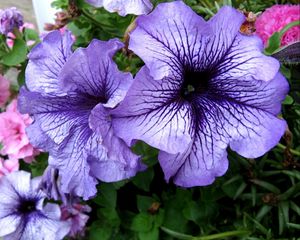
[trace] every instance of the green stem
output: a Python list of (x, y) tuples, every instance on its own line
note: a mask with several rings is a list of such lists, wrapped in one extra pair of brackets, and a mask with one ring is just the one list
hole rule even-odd
[(243, 230), (231, 231), (215, 234), (210, 235), (206, 236), (196, 237), (189, 235), (183, 234), (164, 227), (161, 227), (161, 230), (173, 237), (183, 240), (210, 240), (219, 239), (223, 239), (227, 237), (240, 236), (244, 235), (249, 234), (249, 231)]
[(102, 23), (101, 23), (96, 19), (87, 11), (84, 9), (82, 9), (82, 14), (87, 18), (90, 20), (96, 25), (102, 29), (103, 25)]
[[(296, 150), (289, 148), (289, 151), (293, 154), (297, 156), (300, 156), (300, 152)], [(278, 147), (283, 150), (285, 150), (287, 147), (285, 145), (278, 143), (277, 146)]]

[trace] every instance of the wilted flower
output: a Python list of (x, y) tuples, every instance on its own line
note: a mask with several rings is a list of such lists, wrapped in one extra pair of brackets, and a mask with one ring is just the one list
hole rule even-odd
[(174, 183), (181, 186), (187, 187), (211, 184), (217, 176), (223, 175), (228, 167), (227, 154), (226, 150), (229, 144), (231, 149), (248, 158), (255, 158), (262, 155), (277, 144), (286, 127), (286, 122), (276, 117), (280, 111), (281, 103), (288, 90), (288, 84), (284, 77), (278, 72), (279, 64), (277, 60), (262, 54), (263, 46), (261, 40), (255, 36), (249, 36), (239, 33), (240, 26), (245, 21), (244, 15), (231, 7), (223, 7), (213, 18), (206, 22), (181, 1), (177, 1), (169, 3), (162, 3), (149, 15), (139, 17), (136, 22), (137, 26), (130, 36), (129, 49), (133, 50), (147, 65), (141, 69), (122, 103), (113, 112), (113, 124), (116, 134), (123, 138), (128, 144), (132, 144), (134, 139), (139, 139), (160, 150), (159, 159), (160, 164), (164, 171), (166, 180), (173, 178)]
[(0, 33), (6, 35), (10, 32), (12, 32), (14, 28), (18, 28), (23, 25), (23, 17), (21, 13), (14, 7), (13, 7), (3, 10), (0, 9)]
[(107, 11), (112, 12), (118, 12), (119, 15), (124, 16), (128, 14), (131, 14), (140, 15), (149, 13), (152, 10), (153, 6), (150, 0), (86, 0), (88, 3), (96, 7), (104, 7)]
[(27, 163), (31, 163), (36, 155), (40, 152), (32, 146), (29, 142), (29, 140), (26, 134), (25, 129), (32, 121), (28, 114), (20, 114), (17, 109), (17, 100), (13, 100), (8, 106), (5, 112), (0, 113), (0, 143), (4, 146), (0, 151), (1, 155), (7, 155), (11, 158), (16, 159), (24, 159)]
[[(275, 5), (270, 8), (266, 9), (257, 19), (255, 24), (256, 30), (256, 34), (261, 38), (266, 46), (268, 40), (273, 33), (281, 30), (288, 24), (292, 22), (300, 19), (300, 5)], [(283, 46), (300, 40), (300, 26), (294, 26), (286, 32), (283, 36), (281, 40), (281, 45)]]
[(5, 160), (0, 157), (0, 178), (10, 173), (18, 170), (19, 168), (19, 161), (16, 159), (9, 159)]
[(6, 79), (1, 75), (0, 76), (0, 108), (4, 106), (8, 99), (10, 95), (10, 89), (9, 91), (10, 85), (10, 84), (8, 80)]
[(20, 171), (18, 172), (14, 172), (0, 179), (0, 192), (1, 196), (0, 201), (0, 237), (4, 237), (4, 240), (13, 239), (27, 240), (46, 239), (52, 240), (61, 239), (70, 231), (70, 224), (60, 220), (61, 214), (59, 206), (55, 204), (47, 204), (43, 207), (44, 196), (43, 192), (37, 189), (38, 181), (37, 179), (30, 180), (30, 173)]
[(141, 168), (138, 156), (132, 153), (124, 141), (115, 136), (111, 123), (110, 111), (123, 99), (132, 81), (131, 73), (121, 73), (112, 59), (115, 52), (124, 45), (116, 39), (105, 42), (93, 40), (87, 48), (79, 48), (72, 54), (71, 50), (72, 40), (69, 31), (63, 38), (60, 32), (54, 31), (45, 37), (42, 43), (36, 46), (29, 55), (29, 62), (26, 72), (26, 83), (28, 90), (22, 88), (20, 96), (20, 108), (22, 112), (31, 114), (35, 121), (28, 129), (28, 134), (33, 145), (50, 152), (49, 165), (58, 170), (61, 177), (62, 191), (73, 195), (82, 196), (86, 199), (96, 194), (96, 177), (102, 181), (116, 181), (133, 176)]
[(87, 205), (82, 205), (78, 203), (74, 203), (76, 204), (62, 206), (61, 209), (62, 213), (61, 220), (70, 222), (71, 226), (71, 229), (68, 235), (69, 236), (74, 238), (77, 236), (81, 236), (82, 238), (85, 234), (85, 226), (89, 218), (89, 216), (85, 213), (89, 213), (92, 209)]

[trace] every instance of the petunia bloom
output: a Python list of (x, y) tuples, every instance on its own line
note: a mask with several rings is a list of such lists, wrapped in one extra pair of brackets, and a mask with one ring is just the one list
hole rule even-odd
[[(278, 32), (284, 28), (285, 26), (294, 21), (300, 20), (300, 4), (296, 5), (275, 5), (265, 10), (257, 19), (255, 23), (256, 30), (256, 34), (261, 38), (266, 46), (268, 40), (274, 32)], [(281, 43), (282, 46), (287, 45), (300, 40), (300, 26), (295, 26), (291, 28), (282, 36)]]
[(4, 106), (5, 106), (6, 103), (10, 95), (10, 84), (8, 80), (1, 75), (0, 76), (0, 108)]
[(21, 13), (14, 7), (13, 7), (3, 10), (0, 9), (0, 33), (6, 35), (10, 32), (12, 32), (14, 28), (18, 28), (23, 25), (23, 17)]
[(24, 159), (27, 163), (31, 163), (35, 156), (39, 154), (39, 151), (32, 146), (29, 142), (25, 129), (33, 120), (26, 114), (20, 114), (17, 109), (17, 101), (15, 98), (8, 106), (5, 112), (0, 113), (0, 143), (4, 146), (0, 151), (1, 155), (7, 155), (11, 158), (16, 159)]
[(5, 160), (0, 157), (0, 178), (8, 174), (18, 170), (19, 168), (19, 161), (16, 159), (9, 159)]
[(68, 31), (63, 37), (59, 31), (53, 31), (44, 38), (42, 43), (36, 46), (29, 55), (29, 61), (26, 71), (26, 83), (27, 89), (22, 89), (20, 96), (20, 108), (23, 113), (29, 113), (34, 119), (33, 124), (29, 127), (27, 132), (33, 145), (50, 152), (49, 165), (58, 170), (61, 178), (61, 188), (63, 192), (78, 196), (82, 196), (87, 199), (95, 195), (97, 179), (108, 182), (121, 180), (132, 176), (142, 168), (139, 157), (133, 153), (123, 140), (115, 136), (112, 126), (110, 112), (124, 97), (132, 81), (131, 73), (121, 73), (118, 69), (112, 58), (116, 51), (123, 47), (122, 43), (115, 39), (105, 42), (93, 40), (87, 48), (79, 48), (73, 54), (71, 50), (72, 38)]
[(25, 240), (34, 240), (39, 239), (58, 240), (63, 238), (70, 230), (70, 223), (65, 221), (66, 222), (60, 220), (61, 212), (58, 205), (49, 203), (43, 206), (44, 196), (43, 192), (37, 189), (38, 179), (30, 180), (30, 173), (20, 171), (18, 172), (14, 172), (0, 179), (0, 196), (1, 194), (0, 203), (0, 237), (4, 237), (4, 240), (10, 240), (14, 239)]
[(118, 12), (119, 15), (124, 16), (128, 14), (132, 14), (137, 15), (147, 14), (152, 10), (153, 6), (150, 0), (86, 0), (86, 2), (96, 7), (104, 7), (107, 11), (112, 12)]
[(279, 64), (277, 60), (262, 54), (263, 46), (261, 40), (255, 36), (247, 36), (239, 33), (240, 26), (245, 21), (243, 14), (230, 7), (224, 7), (212, 18), (207, 22), (195, 13), (181, 1), (176, 1), (169, 3), (162, 3), (149, 15), (139, 17), (136, 22), (136, 27), (130, 35), (129, 48), (133, 51), (145, 62), (145, 66), (138, 73), (124, 100), (113, 112), (113, 124), (116, 133), (129, 144), (133, 143), (135, 139), (139, 139), (160, 150), (159, 161), (167, 181), (172, 178), (175, 184), (186, 187), (198, 186), (211, 184), (217, 176), (223, 175), (228, 167), (227, 146), (244, 157), (253, 158), (259, 157), (276, 145), (285, 131), (286, 124), (284, 120), (277, 118), (281, 108), (281, 103), (288, 91), (288, 84), (285, 78), (278, 72)]

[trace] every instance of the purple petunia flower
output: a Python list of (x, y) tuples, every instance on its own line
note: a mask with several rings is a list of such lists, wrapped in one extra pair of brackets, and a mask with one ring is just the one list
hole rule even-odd
[(28, 136), (33, 145), (50, 152), (49, 165), (58, 170), (61, 178), (61, 188), (62, 192), (78, 196), (82, 196), (87, 199), (95, 195), (97, 178), (105, 182), (118, 181), (133, 176), (142, 168), (139, 157), (133, 153), (123, 140), (115, 136), (112, 126), (110, 112), (124, 97), (132, 81), (131, 73), (121, 73), (112, 59), (114, 53), (124, 45), (116, 39), (106, 42), (93, 40), (87, 48), (79, 48), (73, 54), (71, 50), (72, 40), (69, 31), (62, 37), (59, 31), (54, 31), (45, 37), (42, 43), (36, 46), (29, 55), (29, 61), (26, 71), (26, 85), (28, 89), (22, 89), (19, 98), (20, 111), (33, 115), (34, 122), (28, 129)]
[(118, 12), (119, 15), (124, 16), (128, 14), (133, 14), (138, 15), (147, 14), (152, 10), (153, 6), (150, 0), (86, 0), (86, 2), (96, 7), (104, 7), (107, 11), (112, 12)]
[(13, 7), (3, 10), (0, 9), (0, 33), (6, 35), (10, 32), (12, 32), (14, 28), (18, 28), (23, 25), (23, 17), (21, 13), (14, 7)]
[(288, 84), (286, 80), (279, 72), (279, 63), (275, 59), (262, 54), (263, 46), (261, 40), (254, 36), (246, 36), (238, 32), (245, 17), (235, 9), (228, 7), (223, 7), (213, 18), (206, 22), (181, 1), (169, 3), (162, 3), (149, 15), (139, 17), (136, 22), (136, 28), (130, 35), (130, 41), (129, 48), (135, 52), (146, 64), (137, 75), (135, 80), (124, 100), (113, 113), (115, 132), (130, 145), (135, 139), (139, 139), (161, 150), (159, 156), (159, 161), (167, 181), (172, 177), (175, 184), (186, 187), (198, 186), (211, 184), (217, 176), (223, 175), (228, 168), (227, 151), (228, 144), (235, 151), (244, 157), (253, 158), (259, 157), (277, 144), (285, 130), (287, 124), (284, 120), (277, 118), (281, 108), (281, 103), (288, 91)]
[(62, 239), (70, 230), (70, 223), (65, 221), (60, 221), (61, 213), (58, 205), (49, 203), (43, 206), (43, 203), (45, 196), (43, 192), (37, 189), (38, 183), (38, 179), (30, 180), (30, 173), (19, 171), (10, 174), (0, 179), (0, 196), (1, 194), (0, 203), (0, 237), (4, 237), (4, 240), (13, 240), (17, 239), (22, 240), (27, 240), (46, 239), (51, 240)]

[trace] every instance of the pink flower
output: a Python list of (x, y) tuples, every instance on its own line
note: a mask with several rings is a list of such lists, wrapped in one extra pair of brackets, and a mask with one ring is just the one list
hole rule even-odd
[(33, 157), (37, 155), (40, 152), (34, 148), (29, 142), (29, 140), (26, 134), (25, 129), (32, 121), (28, 114), (20, 114), (17, 109), (17, 101), (13, 100), (7, 108), (6, 112), (0, 113), (0, 141), (4, 147), (0, 151), (1, 155), (8, 155), (12, 159), (20, 159), (24, 158), (24, 162), (30, 163), (33, 161)]
[(19, 168), (19, 161), (15, 159), (9, 159), (5, 160), (0, 157), (0, 179), (3, 175), (4, 176), (10, 173), (18, 170)]
[[(11, 48), (13, 47), (15, 38), (16, 38), (14, 34), (11, 32), (10, 31), (7, 35), (7, 37), (6, 41), (7, 45)], [(19, 27), (19, 31), (22, 32), (25, 28), (30, 29), (35, 29), (35, 28), (34, 24), (26, 22), (21, 26)], [(35, 41), (31, 40), (30, 40), (28, 41), (27, 42), (27, 46), (31, 46), (35, 44)]]
[(10, 87), (9, 81), (6, 79), (1, 75), (0, 76), (0, 108), (4, 106), (8, 99), (10, 95), (9, 87)]
[(76, 203), (71, 206), (62, 206), (61, 209), (62, 213), (61, 218), (61, 220), (71, 222), (71, 229), (69, 235), (68, 233), (69, 236), (74, 238), (79, 235), (83, 237), (84, 235), (84, 229), (87, 222), (89, 218), (90, 217), (84, 213), (88, 213), (92, 210), (91, 209), (88, 205), (83, 205)]
[[(267, 9), (257, 18), (255, 26), (256, 28), (256, 34), (261, 37), (266, 46), (268, 40), (273, 33), (279, 31), (285, 27), (289, 23), (300, 19), (300, 5), (275, 5)], [(291, 43), (296, 41), (300, 41), (300, 26), (295, 26), (288, 30), (283, 36), (281, 40), (281, 46), (287, 45)]]

